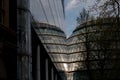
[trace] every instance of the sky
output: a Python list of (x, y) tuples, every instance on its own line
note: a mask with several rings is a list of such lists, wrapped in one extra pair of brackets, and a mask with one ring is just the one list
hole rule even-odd
[(76, 28), (77, 24), (76, 18), (78, 17), (80, 12), (82, 11), (83, 7), (87, 9), (89, 8), (89, 6), (93, 5), (94, 1), (95, 0), (85, 0), (87, 1), (81, 0), (64, 0), (65, 2), (65, 16), (66, 30), (66, 34), (68, 38), (72, 33), (75, 28)]
[[(80, 12), (82, 11), (83, 7), (87, 9), (90, 5), (92, 5), (94, 0), (64, 0), (65, 12), (65, 21), (64, 19), (64, 15), (62, 11), (63, 11), (62, 9), (62, 5), (59, 4), (61, 4), (60, 0), (54, 0), (55, 3), (53, 3), (53, 0), (30, 0), (30, 9), (32, 14), (34, 18), (37, 22), (50, 23), (48, 24), (56, 25), (56, 26), (61, 28), (65, 33), (67, 37), (68, 38), (72, 33), (75, 28), (76, 28), (77, 24), (76, 18), (78, 17)], [(57, 10), (56, 8), (57, 6)]]

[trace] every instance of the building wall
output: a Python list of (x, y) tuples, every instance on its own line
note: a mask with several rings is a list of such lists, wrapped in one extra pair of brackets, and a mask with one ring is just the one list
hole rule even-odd
[(2, 0), (1, 0), (0, 4), (1, 2), (0, 14), (2, 15), (1, 19), (1, 23), (5, 25), (7, 27), (9, 27), (9, 0), (8, 1)]
[[(0, 80), (37, 80), (35, 79), (39, 80), (38, 76), (40, 76), (41, 80), (45, 80), (46, 76), (46, 69), (43, 68), (46, 66), (50, 69), (47, 70), (51, 73), (52, 73), (51, 69), (53, 69), (54, 73), (54, 78), (56, 74), (57, 75), (57, 79), (50, 79), (53, 80), (57, 80), (61, 79), (56, 69), (50, 59), (42, 44), (41, 42), (40, 44), (40, 40), (37, 35), (33, 32), (33, 27), (31, 32), (30, 18), (29, 5), (28, 0), (7, 0), (0, 0), (0, 20)], [(42, 50), (44, 51), (39, 60), (38, 55), (40, 54), (38, 52), (42, 53), (42, 51), (38, 51), (38, 50)], [(49, 63), (50, 67), (46, 65), (42, 62), (46, 61), (44, 60), (48, 60), (48, 65)], [(41, 67), (42, 72), (40, 71), (39, 73), (38, 71)], [(40, 49), (37, 49), (37, 48), (39, 44)], [(47, 76), (50, 77), (51, 77), (51, 75)], [(34, 36), (34, 38), (32, 37), (30, 36)], [(32, 42), (29, 41), (33, 40), (32, 41)], [(18, 5), (17, 3), (18, 1)], [(38, 45), (35, 45), (36, 44)], [(38, 72), (35, 72), (36, 71)], [(40, 73), (42, 74), (39, 74)]]
[[(14, 17), (11, 18), (10, 15), (13, 15), (13, 12), (10, 12), (16, 10), (16, 7), (12, 7), (13, 5), (16, 6), (16, 4), (13, 4), (17, 2), (14, 0), (12, 0), (10, 1), (14, 3), (10, 3), (9, 0), (1, 0), (0, 3), (2, 6), (0, 8), (0, 16), (2, 17), (0, 17), (2, 21), (0, 23), (0, 66), (1, 64), (0, 71), (0, 80), (16, 80), (17, 68), (16, 69), (17, 61), (16, 63), (17, 59), (17, 55), (16, 57), (17, 49), (17, 44), (16, 46), (17, 42), (16, 33), (16, 29), (12, 27), (17, 27), (16, 26), (16, 22), (16, 18)], [(11, 27), (11, 24), (13, 25)], [(15, 23), (15, 24), (12, 24), (13, 23)], [(10, 21), (11, 20), (13, 21)]]

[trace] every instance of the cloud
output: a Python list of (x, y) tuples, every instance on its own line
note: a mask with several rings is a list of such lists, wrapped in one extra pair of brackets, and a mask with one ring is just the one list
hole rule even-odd
[(65, 9), (67, 10), (71, 10), (72, 9), (80, 6), (80, 0), (69, 0), (71, 1), (67, 3), (69, 4), (67, 4)]

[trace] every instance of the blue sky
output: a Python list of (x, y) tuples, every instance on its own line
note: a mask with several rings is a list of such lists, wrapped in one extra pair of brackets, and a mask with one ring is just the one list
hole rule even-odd
[(93, 0), (86, 0), (86, 2), (83, 0), (65, 0), (65, 15), (66, 29), (66, 34), (68, 38), (72, 33), (72, 31), (76, 28), (77, 24), (76, 19), (79, 15), (79, 14), (83, 8), (84, 6), (86, 9), (93, 4)]
[(65, 0), (65, 15), (66, 29), (66, 33), (67, 37), (71, 35), (73, 30), (75, 29), (76, 25), (76, 17), (79, 15), (80, 9), (79, 7), (74, 7), (74, 5), (75, 3), (70, 2), (74, 0)]

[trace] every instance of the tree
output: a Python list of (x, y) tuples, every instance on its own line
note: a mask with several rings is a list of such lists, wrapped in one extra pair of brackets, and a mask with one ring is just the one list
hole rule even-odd
[[(80, 13), (79, 18), (78, 16), (76, 20), (79, 25), (83, 24), (84, 23), (85, 28), (84, 33), (85, 31), (85, 35), (83, 35), (84, 40), (85, 38), (85, 43), (84, 43), (86, 50), (86, 54), (83, 55), (86, 56), (85, 62), (84, 61), (83, 66), (84, 64), (85, 63), (85, 64), (87, 68), (86, 73), (87, 73), (86, 77), (87, 77), (91, 80), (92, 80), (91, 73), (89, 67), (88, 59), (89, 57), (89, 53), (88, 49), (89, 49), (88, 39), (88, 35), (86, 33), (90, 30), (88, 30), (86, 25), (87, 25), (86, 21), (87, 23), (90, 18), (89, 10), (88, 12), (84, 7), (81, 13), (80, 11)], [(81, 36), (78, 36), (78, 38), (79, 40)], [(79, 45), (79, 47), (80, 47), (80, 46)]]
[(80, 11), (80, 13), (79, 18), (78, 16), (76, 20), (78, 24), (80, 24), (87, 21), (89, 18), (89, 11), (87, 11), (84, 7), (81, 13)]
[[(92, 21), (88, 21), (90, 18), (90, 9), (88, 12), (87, 10), (83, 8), (82, 12), (81, 12), (79, 17), (76, 18), (78, 25), (84, 27), (84, 30), (86, 34), (83, 34), (84, 38), (85, 38), (85, 42), (84, 42), (86, 49), (87, 56), (85, 61), (88, 73), (90, 80), (95, 80), (98, 79), (103, 80), (107, 80), (108, 78), (112, 79), (112, 77), (115, 79), (120, 78), (118, 75), (120, 72), (118, 74), (114, 72), (118, 67), (119, 69), (120, 65), (118, 65), (120, 62), (116, 60), (118, 62), (115, 62), (115, 59), (119, 58), (120, 55), (117, 54), (119, 54), (119, 50), (116, 50), (115, 52), (114, 47), (116, 47), (117, 49), (120, 38), (119, 32), (120, 28), (119, 29), (120, 19), (119, 21), (120, 13), (120, 0), (96, 0), (96, 4), (92, 6), (92, 9), (97, 12), (99, 14), (96, 20), (93, 20), (93, 24)], [(94, 67), (96, 69), (95, 73), (93, 73), (90, 67)], [(104, 71), (108, 69), (112, 69), (107, 72)], [(89, 22), (94, 26), (92, 26), (88, 25)], [(106, 20), (108, 23), (107, 25), (103, 23), (105, 23)], [(96, 79), (95, 78), (94, 79), (95, 75), (97, 76)], [(81, 36), (79, 36), (78, 38), (79, 40)], [(84, 26), (80, 24), (85, 24)], [(114, 59), (115, 55), (117, 57)], [(98, 72), (98, 73), (99, 74), (94, 74)], [(103, 4), (100, 3), (102, 2)], [(110, 74), (111, 76), (109, 76)], [(88, 26), (90, 27), (87, 27)], [(97, 59), (94, 59), (95, 58)], [(115, 77), (116, 76), (118, 77)]]
[[(114, 71), (120, 67), (120, 65), (118, 65), (120, 62), (117, 61), (117, 58), (118, 60), (120, 56), (119, 53), (120, 48), (119, 47), (117, 51), (117, 49), (120, 38), (120, 32), (119, 32), (115, 30), (117, 29), (113, 28), (117, 26), (115, 22), (111, 22), (115, 20), (109, 20), (112, 18), (106, 18), (106, 20), (105, 19), (104, 17), (104, 20), (99, 18), (99, 19), (94, 21), (94, 23), (90, 23), (90, 25), (87, 24), (87, 22), (82, 24), (86, 24), (84, 25), (79, 25), (83, 27), (81, 30), (84, 30), (84, 33), (80, 33), (83, 35), (78, 36), (78, 39), (81, 39), (81, 36), (84, 36), (83, 39), (84, 37), (83, 41), (85, 45), (84, 44), (83, 46), (85, 46), (85, 50), (86, 54), (85, 64), (87, 68), (86, 73), (87, 71), (88, 76), (87, 77), (91, 80), (107, 80), (108, 78), (112, 79), (113, 78), (115, 79), (120, 78)], [(109, 23), (108, 25), (104, 24), (105, 20), (106, 21), (110, 22)], [(105, 71), (108, 70), (107, 72)], [(82, 46), (82, 45), (79, 45), (81, 46)], [(92, 71), (93, 70), (95, 71)], [(112, 76), (109, 76), (110, 75)]]
[(96, 2), (92, 7), (93, 10), (97, 12), (99, 12), (99, 17), (116, 17), (116, 18), (119, 23), (120, 11), (120, 0), (96, 0)]

